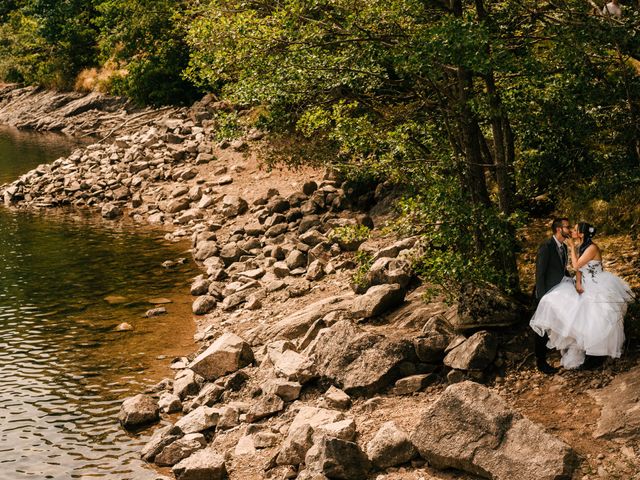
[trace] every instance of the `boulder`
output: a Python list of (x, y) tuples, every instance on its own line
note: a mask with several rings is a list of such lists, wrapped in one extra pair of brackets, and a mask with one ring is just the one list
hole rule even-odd
[(180, 212), (189, 208), (190, 204), (188, 197), (179, 197), (181, 198), (176, 198), (169, 201), (166, 207), (165, 211), (168, 213), (176, 213)]
[(167, 392), (163, 392), (160, 396), (158, 403), (158, 405), (161, 411), (167, 413), (172, 413), (177, 412), (182, 410), (182, 403), (180, 399), (177, 395)]
[(208, 447), (197, 452), (176, 464), (172, 469), (173, 474), (175, 475), (177, 480), (223, 480), (227, 479), (227, 474), (224, 457), (216, 452), (212, 447)]
[(283, 377), (292, 382), (299, 382), (301, 385), (316, 377), (313, 360), (292, 350), (285, 350), (280, 356), (274, 366), (276, 374), (280, 377)]
[(351, 398), (343, 391), (339, 389), (332, 385), (327, 390), (324, 394), (320, 402), (320, 406), (331, 409), (346, 410), (351, 406)]
[(379, 285), (369, 288), (365, 294), (358, 297), (354, 300), (352, 310), (354, 318), (361, 319), (366, 319), (383, 314), (387, 311), (400, 305), (404, 301), (405, 293), (404, 288), (397, 284)]
[(160, 453), (156, 455), (154, 462), (160, 466), (172, 466), (199, 450), (207, 446), (206, 438), (200, 433), (194, 433), (192, 434), (188, 434), (183, 437), (164, 447)]
[(321, 436), (308, 451), (305, 457), (306, 470), (316, 473), (320, 473), (331, 479), (354, 480), (366, 480), (370, 469), (370, 463), (367, 457), (361, 450), (356, 443), (326, 436)]
[(121, 407), (118, 417), (121, 424), (126, 428), (131, 428), (155, 422), (159, 419), (159, 407), (156, 401), (150, 396), (143, 394), (138, 395), (125, 399)]
[(627, 372), (620, 374), (605, 388), (598, 390), (590, 390), (589, 393), (602, 408), (596, 428), (593, 434), (594, 438), (619, 439), (637, 439), (640, 435), (640, 367), (636, 366)]
[(225, 195), (222, 200), (221, 212), (224, 216), (228, 218), (235, 217), (244, 213), (248, 210), (248, 203), (242, 198), (236, 195)]
[(570, 447), (554, 436), (547, 433), (540, 427), (510, 408), (500, 396), (480, 384), (466, 381), (449, 386), (438, 400), (426, 409), (410, 439), (422, 457), (438, 469), (454, 468), (487, 478), (498, 480), (512, 480), (516, 471), (518, 480), (553, 480), (570, 477), (574, 468), (574, 454)]
[(281, 446), (276, 457), (276, 465), (298, 465), (303, 463), (307, 452), (313, 444), (313, 436), (314, 430), (309, 424), (300, 426), (296, 430), (290, 429), (288, 434)]
[(444, 316), (438, 315), (429, 319), (423, 327), (423, 336), (419, 337), (414, 340), (414, 345), (416, 353), (420, 361), (427, 363), (436, 363), (442, 361), (445, 355), (445, 351), (449, 345), (456, 337), (453, 328), (449, 323)]
[(356, 436), (356, 426), (355, 421), (351, 418), (346, 418), (348, 419), (321, 425), (314, 429), (314, 433), (349, 441), (354, 441)]
[(306, 255), (302, 252), (298, 250), (294, 249), (287, 256), (285, 261), (287, 266), (290, 270), (294, 270), (302, 267), (306, 267), (307, 263), (307, 259)]
[(300, 395), (302, 386), (300, 383), (288, 381), (284, 379), (279, 378), (268, 381), (263, 390), (266, 394), (274, 394), (278, 396), (286, 402), (295, 401)]
[(485, 331), (481, 331), (476, 333), (450, 351), (443, 360), (445, 365), (458, 370), (483, 370), (489, 366), (493, 361), (497, 353), (497, 338), (492, 334)]
[(250, 408), (246, 415), (246, 422), (253, 423), (259, 420), (273, 415), (283, 410), (284, 408), (284, 401), (278, 396), (274, 394), (268, 394), (263, 396), (255, 403)]
[(413, 358), (413, 348), (409, 341), (394, 341), (383, 336), (366, 332), (348, 320), (341, 320), (328, 328), (322, 329), (303, 353), (313, 358), (316, 365), (316, 372), (325, 381), (341, 388), (348, 394), (371, 394), (379, 391), (401, 376), (400, 363)]
[(395, 384), (393, 390), (396, 395), (404, 395), (417, 392), (436, 382), (438, 377), (432, 373), (428, 374), (421, 374), (413, 375), (399, 379)]
[(188, 396), (197, 394), (200, 388), (194, 371), (189, 369), (183, 369), (177, 373), (173, 386), (173, 393), (181, 399), (183, 399)]
[(186, 415), (176, 422), (175, 427), (179, 429), (183, 434), (198, 433), (207, 430), (216, 426), (220, 415), (220, 410), (213, 408), (204, 406), (200, 406)]
[(376, 260), (372, 265), (366, 275), (366, 280), (369, 285), (398, 284), (402, 287), (406, 287), (412, 278), (411, 267), (407, 260), (383, 257)]
[(156, 455), (162, 451), (165, 447), (180, 438), (180, 433), (170, 425), (157, 429), (153, 434), (150, 439), (141, 450), (141, 456), (144, 461), (149, 462), (154, 461)]
[(192, 305), (192, 310), (195, 315), (204, 315), (210, 312), (215, 309), (217, 302), (213, 296), (209, 295), (203, 295), (196, 298)]
[(403, 464), (408, 462), (416, 456), (417, 452), (406, 433), (398, 428), (394, 422), (390, 421), (383, 424), (371, 441), (369, 441), (366, 448), (367, 454), (373, 465), (379, 469), (383, 469)]
[(106, 219), (111, 220), (115, 219), (123, 215), (122, 209), (118, 206), (114, 204), (107, 204), (102, 207), (101, 212), (102, 217)]
[(254, 361), (253, 353), (249, 344), (240, 337), (232, 333), (228, 332), (220, 337), (208, 348), (194, 359), (189, 366), (193, 371), (208, 380), (214, 380), (219, 377), (235, 371), (248, 365)]

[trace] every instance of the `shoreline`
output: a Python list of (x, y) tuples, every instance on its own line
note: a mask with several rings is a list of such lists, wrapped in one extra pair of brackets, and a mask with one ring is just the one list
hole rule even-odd
[[(421, 248), (417, 239), (395, 239), (379, 234), (389, 212), (356, 210), (353, 205), (382, 203), (386, 193), (383, 189), (353, 198), (340, 179), (309, 169), (298, 172), (262, 171), (258, 150), (269, 139), (256, 131), (234, 141), (216, 141), (212, 117), (220, 106), (206, 97), (191, 108), (151, 113), (108, 138), (110, 142), (92, 144), (48, 166), (38, 167), (11, 184), (0, 186), (0, 199), (11, 208), (49, 208), (67, 205), (117, 221), (125, 217), (138, 225), (153, 225), (167, 230), (167, 240), (191, 239), (190, 252), (202, 272), (191, 286), (197, 331), (194, 339), (202, 348), (172, 364), (177, 377), (162, 382), (134, 405), (123, 405), (122, 422), (150, 409), (152, 423), (161, 414), (185, 413), (173, 426), (158, 429), (143, 452), (146, 460), (170, 467), (179, 478), (204, 463), (223, 478), (321, 478), (314, 451), (328, 456), (334, 443), (358, 461), (351, 478), (376, 478), (372, 471), (394, 480), (413, 473), (439, 479), (473, 479), (472, 473), (454, 474), (427, 464), (434, 459), (431, 446), (414, 429), (427, 427), (421, 410), (442, 408), (447, 392), (461, 402), (469, 394), (513, 396), (521, 379), (516, 367), (526, 361), (527, 334), (521, 328), (497, 326), (517, 322), (516, 306), (501, 298), (494, 307), (503, 315), (499, 323), (473, 313), (465, 315), (441, 302), (423, 303), (426, 287), (415, 280), (409, 261)], [(539, 450), (552, 474), (573, 472), (568, 447), (535, 424), (533, 428), (543, 444), (558, 446), (555, 452)], [(387, 434), (403, 452), (386, 467), (376, 454)], [(363, 273), (364, 285), (352, 289), (352, 277), (359, 267), (355, 251), (370, 255), (371, 263)], [(530, 380), (555, 393), (553, 380), (525, 372)], [(483, 466), (456, 457), (452, 464), (470, 473)], [(50, 101), (51, 94), (21, 93), (20, 100)], [(83, 111), (70, 131), (79, 131), (90, 111)], [(563, 385), (580, 385), (584, 377), (569, 374)], [(0, 92), (0, 120), (7, 109), (6, 94)], [(370, 238), (353, 238), (354, 233), (366, 228)], [(102, 137), (114, 128), (103, 121)], [(37, 127), (58, 126), (59, 118)], [(524, 449), (532, 438), (519, 438)], [(213, 372), (221, 361), (227, 368)], [(496, 413), (486, 406), (490, 418)]]

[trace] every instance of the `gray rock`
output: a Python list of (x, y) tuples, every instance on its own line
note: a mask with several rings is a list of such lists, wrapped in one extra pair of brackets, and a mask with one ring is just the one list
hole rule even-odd
[(163, 392), (160, 396), (158, 403), (158, 405), (161, 411), (167, 413), (172, 413), (177, 412), (182, 410), (182, 403), (180, 399), (177, 395), (167, 392)]
[(194, 433), (198, 433), (207, 430), (216, 426), (221, 412), (215, 408), (203, 406), (200, 406), (176, 422), (175, 427), (185, 434)]
[(160, 466), (172, 466), (199, 450), (204, 448), (207, 444), (204, 435), (197, 433), (188, 434), (183, 437), (164, 447), (160, 453), (155, 456), (155, 463)]
[(263, 390), (266, 394), (274, 394), (278, 396), (286, 402), (290, 402), (299, 398), (302, 386), (299, 382), (293, 382), (279, 378), (268, 381)]
[(458, 370), (482, 370), (489, 366), (495, 358), (497, 351), (497, 338), (492, 334), (485, 331), (480, 331), (471, 336), (465, 341), (450, 351), (446, 356), (443, 361), (445, 365)]
[(273, 271), (274, 275), (278, 278), (283, 278), (289, 275), (290, 274), (290, 270), (286, 263), (287, 262), (281, 261), (279, 262), (275, 262), (273, 265)]
[(320, 405), (322, 407), (332, 409), (347, 410), (351, 405), (351, 398), (343, 391), (339, 389), (332, 385), (324, 394), (321, 400)]
[(235, 217), (244, 213), (248, 210), (248, 203), (242, 198), (236, 195), (225, 195), (222, 200), (221, 212), (225, 217), (230, 218)]
[(412, 277), (410, 264), (406, 260), (389, 258), (383, 257), (374, 262), (366, 276), (366, 281), (371, 285), (394, 284), (398, 284), (405, 288), (408, 285)]
[(118, 418), (121, 424), (126, 428), (131, 428), (155, 422), (159, 419), (159, 408), (157, 402), (150, 396), (142, 394), (125, 399), (121, 406)]
[(301, 426), (294, 430), (290, 429), (290, 432), (281, 446), (276, 457), (276, 465), (298, 465), (304, 462), (305, 456), (307, 452), (313, 444), (313, 436), (314, 430), (309, 424)]
[(500, 396), (483, 386), (468, 380), (448, 387), (438, 400), (427, 408), (410, 439), (422, 457), (438, 469), (454, 468), (487, 478), (498, 480), (512, 480), (516, 471), (518, 480), (555, 480), (561, 478), (570, 478), (574, 467), (574, 454), (570, 447), (509, 407)]
[(302, 252), (298, 250), (294, 249), (287, 256), (285, 261), (287, 266), (289, 270), (293, 270), (297, 268), (306, 267), (307, 263), (307, 259), (306, 255)]
[(194, 409), (200, 406), (207, 406), (211, 407), (220, 400), (225, 390), (224, 386), (220, 385), (218, 380), (213, 383), (208, 383), (204, 385), (204, 386), (193, 400), (191, 404)]
[(311, 359), (292, 350), (285, 350), (280, 356), (274, 366), (276, 375), (283, 377), (290, 381), (302, 384), (306, 383), (317, 376), (316, 375), (314, 367), (314, 363)]
[(325, 436), (321, 436), (308, 451), (305, 457), (305, 462), (307, 469), (312, 472), (320, 473), (331, 479), (354, 480), (366, 480), (368, 476), (368, 472), (371, 468), (369, 460), (356, 443)]
[(315, 229), (311, 229), (301, 234), (299, 238), (301, 242), (309, 246), (313, 247), (324, 242), (327, 242), (328, 238)]
[(203, 295), (198, 297), (193, 303), (192, 310), (195, 315), (204, 315), (210, 312), (215, 309), (217, 303), (216, 299), (212, 296), (208, 295)]
[(177, 213), (188, 209), (190, 205), (190, 200), (186, 197), (180, 197), (169, 201), (165, 209), (167, 213)]
[(159, 307), (151, 309), (150, 309), (145, 312), (144, 317), (149, 318), (150, 318), (162, 315), (167, 314), (167, 311), (165, 307)]
[(150, 439), (141, 450), (141, 456), (144, 461), (148, 462), (152, 462), (157, 454), (161, 452), (165, 447), (180, 438), (180, 434), (171, 426), (165, 426), (155, 431)]
[(213, 380), (219, 377), (235, 371), (248, 365), (254, 361), (253, 353), (249, 344), (240, 337), (232, 333), (228, 332), (219, 337), (206, 351), (196, 357), (189, 366), (193, 371), (208, 380)]
[(384, 423), (373, 438), (367, 445), (366, 450), (369, 458), (375, 467), (382, 469), (407, 463), (417, 455), (417, 451), (411, 442), (408, 435), (397, 427), (393, 421)]
[(220, 417), (217, 424), (216, 429), (219, 430), (226, 430), (238, 426), (240, 422), (239, 417), (240, 414), (237, 408), (226, 406), (221, 408), (220, 409)]
[(203, 261), (210, 257), (218, 255), (220, 251), (216, 242), (214, 241), (206, 241), (198, 243), (193, 256), (196, 261)]
[(348, 394), (373, 394), (393, 382), (401, 375), (400, 365), (405, 361), (411, 358), (413, 354), (413, 346), (407, 341), (396, 341), (388, 339), (381, 335), (376, 335), (365, 331), (348, 320), (342, 320), (327, 328), (321, 330), (316, 338), (303, 352), (315, 360), (316, 370), (323, 380), (340, 387)]
[(114, 204), (107, 204), (102, 207), (101, 212), (102, 217), (106, 219), (112, 220), (122, 216), (123, 213), (121, 208)]
[(203, 295), (207, 293), (210, 285), (211, 285), (211, 281), (205, 277), (200, 279), (196, 280), (192, 283), (190, 290), (191, 295), (196, 296)]
[(172, 471), (178, 480), (224, 480), (228, 478), (225, 464), (224, 457), (216, 452), (212, 447), (209, 447), (198, 451), (180, 462), (173, 467)]
[(432, 373), (428, 374), (421, 374), (413, 375), (399, 379), (394, 386), (394, 393), (398, 395), (403, 395), (417, 392), (432, 384), (437, 380), (437, 376)]
[(249, 410), (246, 415), (247, 422), (252, 423), (264, 418), (271, 416), (283, 410), (284, 408), (284, 401), (278, 396), (273, 394), (263, 395), (263, 396), (249, 408)]
[(422, 362), (429, 363), (436, 363), (442, 361), (445, 355), (445, 351), (448, 346), (456, 337), (453, 328), (443, 316), (438, 315), (429, 319), (423, 328), (423, 336), (419, 337), (414, 340), (414, 346), (418, 357)]
[(321, 425), (314, 429), (314, 433), (344, 440), (350, 441), (354, 441), (356, 436), (356, 426), (355, 421), (351, 418), (348, 419)]
[(592, 390), (588, 392), (602, 408), (596, 428), (593, 434), (594, 438), (619, 439), (637, 439), (640, 434), (640, 367), (636, 366), (627, 372), (620, 374), (607, 386), (600, 390)]
[(177, 373), (173, 386), (173, 393), (183, 401), (188, 396), (197, 394), (199, 390), (199, 384), (196, 378), (196, 374), (190, 369), (183, 369)]
[(317, 281), (324, 277), (325, 273), (325, 263), (320, 260), (315, 260), (308, 266), (307, 270), (306, 279), (310, 281)]
[(392, 284), (390, 285), (379, 285), (369, 288), (365, 294), (357, 297), (353, 303), (352, 311), (355, 318), (362, 319), (368, 319), (372, 317), (380, 315), (391, 309), (396, 307), (403, 303), (406, 291), (399, 284)]

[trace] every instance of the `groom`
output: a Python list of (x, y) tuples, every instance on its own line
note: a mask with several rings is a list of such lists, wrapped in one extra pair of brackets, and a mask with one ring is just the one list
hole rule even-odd
[[(560, 283), (565, 276), (570, 276), (567, 270), (568, 256), (568, 250), (564, 242), (571, 236), (569, 219), (564, 217), (554, 219), (551, 226), (553, 235), (540, 245), (536, 260), (536, 286), (535, 290), (536, 304), (547, 292)], [(536, 361), (538, 370), (546, 374), (554, 374), (559, 370), (548, 364), (546, 359), (548, 335), (541, 336), (534, 333), (535, 341), (535, 349)]]

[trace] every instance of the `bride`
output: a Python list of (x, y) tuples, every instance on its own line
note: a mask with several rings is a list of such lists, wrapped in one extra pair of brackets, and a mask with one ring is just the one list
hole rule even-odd
[(585, 355), (620, 358), (624, 339), (624, 330), (623, 319), (627, 309), (627, 305), (634, 298), (630, 288), (623, 280), (611, 273), (604, 271), (602, 265), (602, 257), (600, 249), (592, 240), (596, 232), (596, 228), (584, 221), (575, 225), (567, 242), (571, 255), (571, 263), (576, 272), (575, 281), (567, 276), (555, 287), (543, 296), (529, 325), (541, 336), (547, 333), (549, 338), (548, 347), (560, 350), (562, 354), (561, 364), (564, 368), (571, 369), (579, 367), (585, 360)]

